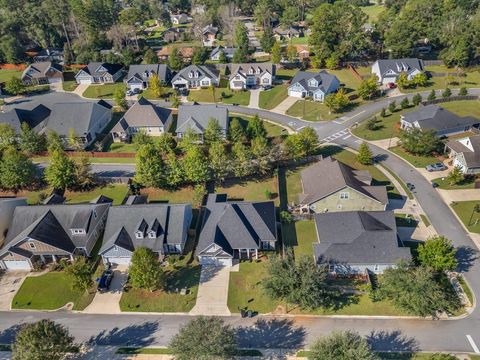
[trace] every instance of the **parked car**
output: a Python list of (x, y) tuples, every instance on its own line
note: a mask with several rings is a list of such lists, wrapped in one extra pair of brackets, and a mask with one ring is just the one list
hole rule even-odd
[(434, 163), (436, 164), (431, 164), (427, 166), (426, 165), (426, 170), (430, 172), (446, 170), (448, 168), (442, 163)]
[(113, 278), (114, 274), (113, 270), (109, 269), (105, 270), (99, 280), (97, 290), (100, 292), (104, 292), (109, 290), (110, 285)]
[(408, 183), (406, 184), (408, 189), (411, 191), (413, 191), (415, 189), (415, 185), (411, 183)]
[(182, 88), (178, 89), (178, 94), (182, 96), (188, 96), (189, 92), (190, 91), (186, 88)]
[(396, 84), (391, 82), (387, 84), (387, 88), (390, 89), (394, 89), (396, 88)]
[(272, 89), (272, 85), (263, 85), (262, 88), (264, 90), (268, 90)]
[(435, 188), (439, 187), (439, 184), (435, 182), (431, 182), (432, 187)]

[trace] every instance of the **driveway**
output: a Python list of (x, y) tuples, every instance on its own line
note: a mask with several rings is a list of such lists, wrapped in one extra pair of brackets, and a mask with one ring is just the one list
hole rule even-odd
[(28, 271), (6, 271), (4, 272), (0, 272), (0, 311), (6, 311), (10, 310), (11, 303), (16, 293), (19, 289), (24, 280), (30, 272)]
[(229, 267), (220, 267), (203, 265), (201, 271), (200, 282), (195, 307), (190, 312), (191, 315), (206, 315), (227, 316), (231, 315), (227, 305), (229, 280), (231, 268)]
[(254, 89), (250, 90), (250, 101), (248, 107), (258, 109), (259, 107), (259, 96), (262, 89)]
[(85, 91), (90, 85), (88, 84), (79, 84), (72, 92), (72, 93), (77, 95), (81, 97), (84, 97), (82, 96)]
[(92, 302), (86, 307), (84, 311), (85, 313), (104, 314), (117, 314), (121, 313), (119, 303), (121, 296), (122, 296), (123, 288), (127, 280), (128, 274), (126, 266), (115, 266), (114, 269), (114, 276), (111, 283), (109, 291), (104, 293), (97, 292)]
[(288, 96), (288, 97), (275, 107), (274, 109), (270, 110), (270, 111), (281, 114), (285, 114), (288, 109), (292, 106), (299, 100), (301, 100), (301, 99), (294, 97)]

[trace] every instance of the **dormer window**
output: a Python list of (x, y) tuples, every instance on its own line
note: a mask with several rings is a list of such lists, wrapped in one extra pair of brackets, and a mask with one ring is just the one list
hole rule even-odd
[(85, 235), (85, 233), (86, 233), (84, 229), (71, 229), (72, 236), (73, 235)]
[(144, 237), (144, 233), (140, 231), (136, 231), (135, 233), (135, 237), (138, 239), (143, 239)]
[(253, 70), (254, 69), (250, 68), (248, 73), (251, 74), (253, 74)]
[(96, 219), (98, 215), (97, 214), (96, 210), (93, 210), (93, 215), (95, 219)]
[(156, 233), (153, 231), (149, 231), (148, 233), (148, 237), (151, 239), (155, 239), (156, 237)]
[(261, 73), (261, 69), (259, 68), (257, 68), (256, 73), (259, 74)]
[(118, 249), (117, 245), (114, 245), (113, 250), (114, 251), (118, 251)]
[(36, 249), (36, 246), (34, 242), (30, 241), (28, 244), (30, 249)]
[(199, 73), (197, 70), (195, 73), (195, 78), (198, 78), (199, 77)]
[(189, 74), (189, 78), (192, 78), (193, 76), (193, 72), (190, 72)]

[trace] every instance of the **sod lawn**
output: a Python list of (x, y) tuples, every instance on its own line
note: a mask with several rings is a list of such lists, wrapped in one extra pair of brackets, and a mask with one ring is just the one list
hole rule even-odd
[(373, 22), (377, 21), (380, 14), (385, 8), (382, 4), (373, 3), (369, 3), (371, 4), (367, 6), (361, 6), (360, 8), (363, 12), (367, 14), (370, 22)]
[(283, 224), (282, 227), (282, 233), (284, 244), (289, 247), (293, 247), (294, 254), (297, 260), (298, 259), (303, 256), (308, 256), (311, 258), (313, 255), (313, 243), (318, 243), (318, 241), (315, 224), (314, 220), (305, 220), (301, 221), (297, 221), (293, 223)]
[(286, 112), (287, 115), (301, 118), (308, 121), (325, 121), (332, 120), (339, 116), (339, 114), (333, 113), (322, 103), (309, 100), (297, 100)]
[[(427, 91), (432, 89), (439, 90), (443, 90), (448, 86), (449, 88), (454, 89), (462, 87), (471, 88), (476, 88), (480, 86), (480, 72), (476, 68), (467, 70), (465, 73), (465, 76), (456, 76), (452, 75), (446, 76), (440, 76), (430, 77), (427, 87), (419, 87), (412, 89), (402, 89), (401, 91), (405, 93), (413, 93), (423, 91)], [(440, 73), (455, 73), (455, 69), (442, 66), (427, 66), (424, 68), (428, 71)]]
[(277, 177), (268, 177), (255, 180), (245, 180), (239, 179), (225, 180), (222, 184), (215, 187), (215, 193), (223, 193), (227, 194), (230, 200), (249, 201), (259, 201), (274, 200), (275, 204), (279, 205), (279, 199), (277, 187)]
[(464, 179), (464, 180), (457, 184), (451, 185), (446, 179), (446, 177), (441, 177), (433, 180), (432, 179), (432, 183), (436, 183), (437, 184), (439, 189), (449, 190), (470, 189), (474, 189), (475, 187), (475, 178), (471, 178), (469, 177)]
[(12, 301), (12, 309), (19, 309), (55, 310), (62, 307), (70, 302), (74, 303), (73, 310), (82, 310), (89, 305), (95, 295), (95, 291), (88, 292), (81, 290), (74, 290), (71, 286), (71, 279), (63, 272), (52, 271), (43, 275), (37, 276), (31, 276), (27, 277)]
[(205, 102), (222, 102), (226, 104), (237, 104), (245, 106), (249, 105), (250, 97), (250, 91), (233, 91), (227, 88), (215, 88), (215, 98), (212, 96), (214, 95), (211, 89), (194, 89), (190, 90), (188, 97), (188, 101)]
[[(275, 137), (285, 135), (287, 134), (287, 130), (279, 126), (267, 121), (263, 121), (263, 124), (267, 132), (267, 136), (270, 137)], [(248, 126), (248, 123), (254, 118), (241, 114), (237, 115), (230, 113), (231, 120), (235, 119), (234, 118), (238, 119), (244, 128), (245, 130)]]
[(73, 204), (80, 203), (85, 203), (90, 201), (101, 195), (107, 196), (113, 200), (113, 205), (121, 205), (123, 201), (127, 195), (128, 191), (127, 185), (121, 184), (109, 184), (102, 187), (98, 187), (90, 191), (76, 192), (66, 191), (65, 196), (67, 199), (67, 203)]
[(278, 85), (269, 90), (261, 91), (259, 95), (259, 107), (263, 109), (271, 110), (280, 104), (280, 103), (287, 98), (287, 90), (288, 86), (285, 84), (281, 85)]
[(83, 96), (87, 98), (98, 99), (113, 99), (114, 94), (117, 89), (121, 89), (124, 93), (126, 90), (126, 85), (122, 82), (116, 82), (116, 83), (97, 85), (91, 85), (84, 91)]
[(392, 152), (404, 159), (415, 167), (418, 168), (423, 168), (427, 166), (428, 165), (439, 162), (439, 158), (437, 158), (433, 156), (428, 156), (414, 155), (409, 153), (399, 146), (398, 146), (388, 149)]
[(2, 83), (11, 80), (12, 77), (16, 77), (20, 78), (22, 75), (22, 71), (18, 70), (0, 69), (0, 83)]
[(461, 202), (452, 202), (450, 205), (460, 219), (467, 228), (469, 232), (480, 233), (480, 213), (476, 213), (474, 210), (475, 205), (480, 205), (480, 201), (463, 201)]

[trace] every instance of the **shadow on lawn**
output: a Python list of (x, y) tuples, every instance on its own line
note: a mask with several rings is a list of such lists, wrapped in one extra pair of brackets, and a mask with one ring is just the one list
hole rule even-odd
[(167, 291), (175, 291), (178, 289), (186, 288), (189, 289), (199, 284), (201, 271), (200, 266), (196, 266), (192, 267), (188, 266), (182, 266), (182, 267), (171, 269), (173, 270), (167, 270), (165, 275), (167, 280), (166, 282), (165, 289)]
[(123, 328), (116, 327), (110, 330), (104, 330), (97, 335), (90, 338), (87, 343), (91, 345), (112, 345), (133, 346), (144, 347), (152, 344), (154, 339), (153, 334), (158, 330), (159, 324), (158, 322), (144, 322), (146, 323), (130, 325)]

